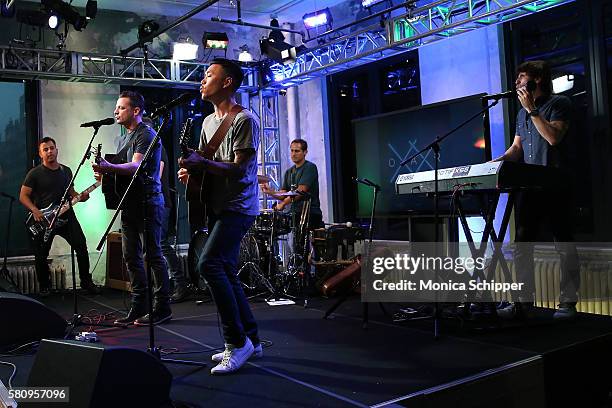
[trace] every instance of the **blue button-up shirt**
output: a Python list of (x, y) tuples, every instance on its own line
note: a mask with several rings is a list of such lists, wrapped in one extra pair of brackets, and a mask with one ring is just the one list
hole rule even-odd
[[(523, 107), (517, 114), (516, 131), (516, 135), (521, 137), (521, 142), (523, 150), (523, 159), (525, 163), (558, 167), (563, 167), (566, 161), (565, 146), (563, 142), (556, 146), (551, 146), (541, 135), (533, 123), (531, 117)], [(550, 95), (552, 96), (538, 98), (536, 101), (536, 106), (539, 110), (539, 115), (548, 122), (557, 121), (569, 121), (571, 114), (571, 102), (568, 97), (559, 95)]]

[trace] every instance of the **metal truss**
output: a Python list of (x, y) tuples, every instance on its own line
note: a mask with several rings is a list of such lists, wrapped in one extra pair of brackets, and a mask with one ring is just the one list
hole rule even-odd
[[(4, 46), (0, 46), (0, 77), (4, 77), (20, 79), (50, 79), (65, 80), (75, 82), (90, 82), (129, 85), (134, 86), (153, 86), (191, 89), (199, 87), (199, 81), (209, 64), (163, 59), (145, 59), (141, 57), (128, 57), (64, 51), (48, 49), (38, 49)], [(256, 81), (257, 76), (254, 68), (246, 68), (245, 72), (247, 79), (242, 87), (244, 91), (256, 91), (258, 87)]]
[(569, 3), (574, 0), (439, 0), (418, 8), (409, 9), (406, 13), (388, 18), (383, 22), (343, 36), (308, 51), (298, 56), (294, 62), (283, 64), (275, 64), (270, 67), (269, 77), (271, 81), (264, 85), (270, 88), (286, 88), (309, 80), (404, 52), (439, 40), (487, 26), (501, 23), (563, 4)]
[[(258, 154), (258, 174), (266, 175), (271, 177), (270, 185), (272, 189), (279, 190), (282, 182), (279, 116), (279, 105), (278, 92), (274, 90), (261, 90), (253, 94), (242, 93), (242, 99), (243, 105), (248, 105), (250, 110), (259, 120), (260, 132), (260, 144)], [(260, 208), (270, 208), (276, 200), (264, 194), (260, 194)], [(244, 97), (249, 97), (248, 104), (244, 103)]]

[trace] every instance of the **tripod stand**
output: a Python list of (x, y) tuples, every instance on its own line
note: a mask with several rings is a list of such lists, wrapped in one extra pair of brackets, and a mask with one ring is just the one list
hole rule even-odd
[[(165, 125), (168, 119), (169, 110), (163, 111), (162, 122), (159, 127), (158, 131), (153, 138), (142, 158), (138, 166), (132, 175), (129, 183), (125, 191), (118, 204), (114, 214), (110, 222), (97, 247), (98, 251), (101, 249), (110, 230), (119, 213), (122, 209), (128, 195), (138, 181), (139, 177), (150, 158), (152, 153), (157, 149), (161, 149), (161, 145), (159, 133)], [(151, 265), (147, 262), (145, 272), (147, 283), (148, 306), (149, 318), (148, 326), (149, 332), (149, 346), (147, 351), (163, 362), (200, 366), (206, 366), (207, 363), (191, 361), (162, 358), (160, 349), (155, 344), (155, 336), (153, 318), (153, 283)], [(150, 224), (147, 219), (146, 197), (143, 193), (143, 210), (144, 215), (143, 242), (148, 243), (148, 240)], [(145, 61), (146, 59), (146, 46), (145, 48)]]
[(4, 278), (7, 282), (7, 291), (18, 292), (17, 286), (12, 277), (9, 273), (7, 266), (8, 246), (10, 239), (11, 220), (13, 203), (16, 199), (12, 196), (4, 192), (0, 192), (1, 196), (9, 199), (9, 208), (7, 221), (5, 242), (4, 249), (4, 255), (2, 268), (0, 270), (0, 278)]

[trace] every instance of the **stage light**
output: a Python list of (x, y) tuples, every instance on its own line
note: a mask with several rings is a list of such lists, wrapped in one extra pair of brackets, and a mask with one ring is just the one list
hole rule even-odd
[(249, 47), (245, 44), (239, 48), (241, 51), (238, 56), (238, 61), (241, 62), (249, 62), (253, 61), (253, 57), (249, 51)]
[(159, 28), (159, 24), (153, 20), (146, 20), (139, 26), (138, 31), (138, 38), (140, 42), (146, 37), (147, 37), (155, 33)]
[(216, 49), (227, 50), (228, 45), (229, 41), (228, 35), (226, 33), (214, 32), (204, 32), (202, 38), (202, 42), (203, 46), (207, 49)]
[(362, 2), (361, 3), (363, 8), (368, 8), (380, 3), (381, 3), (387, 0), (362, 0)]
[(306, 29), (312, 29), (318, 27), (324, 26), (330, 29), (332, 28), (333, 19), (329, 8), (325, 8), (327, 9), (320, 10), (310, 13), (305, 14), (303, 17), (303, 21)]
[(566, 74), (568, 75), (563, 75), (556, 78), (552, 80), (553, 88), (553, 93), (558, 94), (569, 90), (574, 87), (574, 74)]
[(93, 19), (96, 17), (97, 13), (97, 1), (93, 0), (88, 0), (86, 4), (85, 11), (86, 9), (86, 19), (88, 20)]
[(76, 8), (60, 0), (41, 0), (41, 2), (48, 12), (55, 12), (60, 17), (73, 26), (75, 30), (80, 31), (87, 26), (88, 22), (86, 18), (80, 15)]
[(261, 54), (267, 56), (273, 60), (284, 64), (290, 62), (295, 61), (296, 55), (296, 48), (289, 44), (284, 42), (278, 43), (268, 38), (262, 38), (260, 41), (260, 48)]
[(181, 60), (185, 61), (198, 59), (197, 58), (198, 45), (188, 41), (182, 42), (177, 42), (173, 44), (173, 60)]
[(58, 16), (54, 14), (50, 14), (48, 18), (48, 27), (52, 29), (56, 29), (59, 25), (60, 20)]

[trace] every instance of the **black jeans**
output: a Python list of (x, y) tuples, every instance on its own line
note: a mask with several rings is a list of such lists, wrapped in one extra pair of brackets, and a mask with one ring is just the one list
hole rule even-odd
[[(163, 310), (169, 308), (169, 281), (166, 262), (162, 255), (160, 243), (161, 239), (161, 227), (164, 209), (163, 204), (157, 204), (147, 203), (143, 212), (142, 207), (122, 209), (121, 219), (122, 229), (122, 248), (132, 288), (132, 307), (140, 312), (146, 311), (148, 295), (147, 290), (147, 277), (144, 265), (143, 252), (146, 253), (147, 262), (152, 274), (153, 282), (154, 310)], [(143, 235), (147, 236), (143, 251)]]
[(573, 237), (573, 202), (571, 193), (567, 192), (554, 193), (550, 192), (522, 192), (518, 194), (515, 206), (516, 233), (515, 240), (517, 244), (514, 255), (517, 277), (518, 281), (525, 284), (519, 295), (519, 302), (532, 302), (534, 298), (535, 287), (534, 250), (532, 242), (547, 241), (551, 235), (554, 240), (556, 251), (560, 254), (561, 288), (559, 302), (575, 304), (580, 283), (579, 261)]
[(206, 279), (218, 309), (222, 324), (225, 343), (240, 347), (244, 344), (247, 335), (255, 345), (259, 343), (257, 325), (237, 275), (237, 271), (240, 245), (242, 239), (254, 221), (256, 217), (232, 212), (226, 212), (219, 215), (209, 215), (208, 222), (209, 236), (205, 245), (197, 267), (199, 273)]
[(50, 276), (50, 272), (47, 260), (54, 237), (58, 235), (65, 239), (75, 251), (79, 274), (80, 282), (91, 281), (89, 257), (84, 234), (80, 225), (74, 213), (70, 210), (67, 214), (67, 223), (61, 227), (54, 230), (51, 234), (46, 242), (42, 238), (31, 240), (35, 255), (35, 267), (38, 281), (41, 288), (51, 288)]
[(161, 251), (166, 261), (170, 280), (174, 286), (175, 289), (180, 286), (185, 286), (187, 283), (185, 274), (181, 269), (176, 251), (176, 240), (177, 242), (176, 232), (174, 226), (168, 224), (173, 218), (169, 216), (172, 210), (171, 208), (164, 207), (162, 212), (163, 214), (161, 225)]

